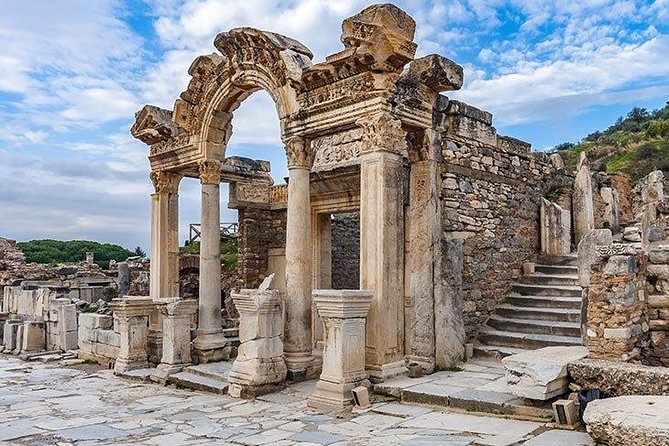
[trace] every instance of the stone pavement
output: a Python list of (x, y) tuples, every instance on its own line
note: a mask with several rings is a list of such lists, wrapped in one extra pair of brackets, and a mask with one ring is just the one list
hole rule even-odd
[(114, 376), (107, 370), (90, 373), (76, 369), (24, 362), (12, 357), (0, 356), (0, 445), (115, 445), (132, 444), (169, 446), (174, 445), (333, 445), (410, 445), (505, 446), (510, 445), (547, 446), (558, 445), (583, 446), (592, 444), (587, 434), (545, 429), (541, 423), (434, 410), (428, 407), (402, 405), (394, 402), (376, 402), (372, 410), (364, 413), (340, 415), (324, 414), (307, 408), (306, 399), (312, 392), (315, 381), (296, 384), (281, 392), (249, 401), (229, 397), (124, 380)]

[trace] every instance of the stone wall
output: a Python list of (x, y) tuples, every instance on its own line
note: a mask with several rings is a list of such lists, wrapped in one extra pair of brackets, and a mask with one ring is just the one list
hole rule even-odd
[(239, 288), (257, 288), (264, 278), (268, 267), (268, 253), (271, 248), (285, 248), (286, 222), (286, 209), (275, 210), (246, 207), (240, 207), (238, 211), (239, 233), (238, 264)]
[(659, 248), (649, 250), (649, 261), (647, 267), (647, 291), (649, 310), (649, 321), (650, 335), (647, 346), (643, 350), (644, 362), (653, 365), (669, 366), (669, 247)]
[(332, 289), (359, 289), (360, 277), (360, 218), (359, 213), (350, 213), (348, 214), (334, 214), (332, 221)]
[(467, 336), (471, 338), (492, 312), (516, 278), (520, 275), (523, 262), (534, 260), (539, 250), (539, 212), (542, 196), (546, 196), (567, 207), (573, 180), (552, 164), (548, 154), (531, 152), (528, 144), (514, 139), (498, 136), (491, 122), (493, 117), (488, 113), (452, 100), (446, 111), (450, 129), (442, 135), (443, 144), (442, 185), (442, 223), (445, 239), (463, 239), (464, 268), (463, 273), (463, 309)]
[(626, 245), (597, 246), (597, 259), (591, 269), (590, 284), (588, 288), (587, 325), (587, 346), (590, 353), (589, 357), (595, 359), (613, 359), (627, 361), (640, 357), (642, 346), (647, 344), (649, 326), (646, 293), (646, 257), (644, 253)]
[(79, 357), (86, 359), (93, 359), (111, 368), (118, 355), (120, 346), (120, 336), (118, 326), (118, 322), (110, 315), (104, 315), (88, 313), (80, 313), (78, 319), (78, 335)]

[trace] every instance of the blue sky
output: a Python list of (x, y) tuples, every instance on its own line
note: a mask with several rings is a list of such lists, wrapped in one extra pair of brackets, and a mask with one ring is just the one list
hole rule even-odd
[[(213, 37), (218, 33), (240, 25), (275, 31), (298, 39), (315, 53), (314, 63), (341, 49), (340, 22), (370, 4), (359, 0), (236, 0), (62, 0), (0, 1), (0, 236), (21, 240), (40, 238), (89, 239), (148, 248), (151, 183), (148, 179), (147, 147), (129, 137), (134, 112), (147, 102), (169, 109), (188, 81), (186, 70), (196, 55), (214, 52)], [(565, 141), (576, 141), (592, 131), (608, 126), (633, 106), (657, 108), (669, 100), (669, 0), (642, 1), (612, 0), (551, 1), (545, 0), (473, 0), (421, 1), (408, 0), (394, 2), (417, 20), (418, 56), (440, 52), (465, 67), (465, 85), (461, 91), (448, 95), (492, 112), (499, 132), (531, 142), (537, 151)], [(244, 102), (233, 118), (234, 132), (227, 154), (271, 160), (274, 178), (286, 176), (286, 161), (279, 142), (278, 120), (269, 97), (260, 91)], [(199, 220), (199, 188), (196, 181), (185, 179), (180, 192), (182, 239), (187, 236), (187, 224)], [(235, 212), (226, 209), (226, 189), (222, 191), (222, 220), (236, 220)]]

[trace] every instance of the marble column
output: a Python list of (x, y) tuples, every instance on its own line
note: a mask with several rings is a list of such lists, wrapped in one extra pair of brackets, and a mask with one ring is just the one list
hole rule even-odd
[(286, 142), (286, 148), (289, 172), (286, 241), (286, 316), (284, 346), (284, 353), (289, 378), (295, 380), (303, 379), (309, 375), (313, 364), (312, 343), (311, 298), (312, 286), (312, 257), (310, 191), (310, 174), (312, 157), (309, 144), (299, 137), (295, 137)]
[(325, 345), (323, 355), (323, 368), (314, 393), (308, 400), (308, 405), (318, 409), (335, 410), (344, 408), (352, 404), (352, 390), (368, 377), (365, 368), (365, 318), (369, 310), (373, 295), (372, 291), (352, 290), (313, 290), (313, 299), (326, 328)]
[(366, 340), (366, 367), (371, 379), (377, 382), (406, 371), (404, 363), (404, 215), (406, 170), (405, 163), (407, 154), (406, 134), (401, 128), (401, 123), (386, 112), (382, 112), (358, 122), (363, 129), (363, 138), (361, 151), (360, 256), (360, 288), (374, 291), (374, 296), (367, 321)]
[(227, 358), (226, 339), (223, 334), (221, 316), (221, 271), (220, 248), (220, 194), (221, 162), (213, 160), (207, 160), (200, 163), (201, 197), (201, 226), (198, 325), (196, 338), (193, 343), (200, 363), (220, 361)]
[(151, 177), (155, 191), (152, 197), (151, 241), (150, 254), (151, 258), (150, 269), (150, 294), (151, 298), (174, 297), (179, 295), (178, 258), (179, 247), (178, 228), (178, 188), (182, 176), (166, 171), (153, 171)]
[(575, 243), (577, 246), (580, 241), (590, 230), (594, 229), (594, 210), (591, 173), (589, 167), (589, 162), (584, 152), (582, 152), (577, 163), (576, 175), (574, 183), (574, 189), (572, 199), (572, 215), (574, 226)]
[(127, 297), (113, 299), (111, 305), (112, 312), (118, 320), (120, 340), (120, 346), (114, 369), (115, 373), (124, 373), (131, 370), (149, 367), (147, 352), (148, 345), (149, 313), (154, 310), (155, 306), (152, 299), (148, 297)]
[(162, 359), (151, 379), (160, 382), (165, 382), (169, 375), (180, 371), (186, 366), (191, 365), (191, 346), (190, 327), (193, 316), (197, 310), (197, 301), (193, 299), (182, 299), (176, 298), (162, 298), (154, 301), (163, 317), (163, 326)]

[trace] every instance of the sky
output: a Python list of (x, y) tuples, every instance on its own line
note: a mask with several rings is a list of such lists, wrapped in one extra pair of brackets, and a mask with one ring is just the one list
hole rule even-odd
[[(148, 147), (129, 135), (135, 112), (148, 103), (169, 109), (188, 82), (187, 68), (197, 55), (212, 53), (215, 34), (243, 25), (294, 36), (314, 52), (314, 64), (340, 49), (341, 21), (371, 4), (360, 0), (28, 0), (0, 0), (0, 236), (22, 241), (41, 238), (93, 240), (149, 249), (151, 184), (148, 175)], [(577, 141), (593, 131), (605, 128), (634, 106), (656, 109), (669, 100), (669, 0), (646, 1), (608, 0), (553, 1), (547, 0), (406, 0), (393, 2), (416, 19), (417, 57), (439, 52), (465, 68), (465, 81), (462, 90), (447, 95), (492, 112), (498, 132), (531, 142), (535, 150), (545, 150), (564, 141)], [(278, 117), (268, 94), (259, 91), (246, 100), (233, 116), (233, 135), (225, 154), (270, 160), (276, 181), (287, 175), (285, 155), (280, 145)], [(185, 178), (180, 189), (181, 242), (188, 236), (188, 223), (199, 221), (199, 183)], [(235, 212), (227, 208), (227, 187), (221, 187), (221, 221), (237, 221)]]

